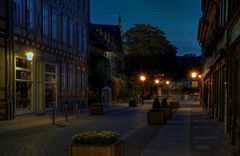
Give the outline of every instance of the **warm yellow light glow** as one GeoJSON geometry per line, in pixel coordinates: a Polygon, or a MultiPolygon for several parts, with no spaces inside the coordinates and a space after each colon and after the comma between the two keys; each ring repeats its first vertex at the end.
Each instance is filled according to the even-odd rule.
{"type": "Polygon", "coordinates": [[[155,83],[158,84],[159,84],[160,81],[157,79],[155,79],[155,83]]]}
{"type": "Polygon", "coordinates": [[[192,72],[191,74],[192,78],[196,78],[197,74],[196,72],[192,72]]]}
{"type": "Polygon", "coordinates": [[[146,79],[147,78],[143,75],[140,75],[140,81],[144,82],[146,79]]]}
{"type": "Polygon", "coordinates": [[[33,58],[34,54],[31,52],[27,52],[26,54],[27,60],[31,61],[33,58]]]}
{"type": "Polygon", "coordinates": [[[201,78],[203,76],[199,75],[198,74],[198,78],[201,78]]]}
{"type": "Polygon", "coordinates": [[[166,83],[168,85],[171,83],[167,80],[166,83]]]}

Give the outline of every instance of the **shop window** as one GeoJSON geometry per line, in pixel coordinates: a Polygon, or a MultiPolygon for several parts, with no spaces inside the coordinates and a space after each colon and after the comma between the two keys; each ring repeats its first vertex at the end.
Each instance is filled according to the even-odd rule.
{"type": "Polygon", "coordinates": [[[57,78],[56,80],[57,74],[57,69],[56,65],[49,64],[45,64],[45,108],[51,108],[55,106],[56,105],[57,93],[57,78]]]}
{"type": "Polygon", "coordinates": [[[16,109],[16,114],[21,113],[26,113],[26,111],[31,111],[31,109],[33,98],[33,81],[32,66],[32,62],[27,60],[23,58],[16,57],[15,75],[16,87],[15,91],[16,91],[15,95],[16,109]]]}

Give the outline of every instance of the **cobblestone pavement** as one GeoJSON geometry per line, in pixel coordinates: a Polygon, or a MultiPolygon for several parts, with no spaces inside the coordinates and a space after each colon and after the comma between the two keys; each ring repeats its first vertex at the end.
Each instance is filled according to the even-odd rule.
{"type": "Polygon", "coordinates": [[[185,102],[181,104],[181,107],[173,116],[157,133],[147,146],[141,153],[140,156],[191,156],[232,156],[233,150],[228,139],[224,134],[223,130],[219,128],[215,121],[200,107],[199,103],[195,102],[185,102]]]}
{"type": "MultiPolygon", "coordinates": [[[[53,126],[50,124],[41,124],[37,126],[27,126],[27,128],[24,128],[24,123],[18,125],[22,128],[12,127],[14,130],[9,129],[9,131],[6,130],[0,131],[0,155],[3,156],[68,156],[68,148],[71,143],[71,137],[76,133],[80,131],[89,130],[113,130],[117,131],[123,135],[128,131],[140,125],[146,124],[146,111],[152,106],[146,104],[141,107],[135,108],[130,108],[117,110],[109,112],[102,116],[97,116],[83,115],[78,119],[74,118],[67,122],[59,121],[57,125],[53,126]]],[[[8,123],[6,121],[3,125],[8,123]]],[[[19,122],[23,122],[20,119],[19,122]]],[[[8,126],[11,128],[12,125],[8,126]]]]}

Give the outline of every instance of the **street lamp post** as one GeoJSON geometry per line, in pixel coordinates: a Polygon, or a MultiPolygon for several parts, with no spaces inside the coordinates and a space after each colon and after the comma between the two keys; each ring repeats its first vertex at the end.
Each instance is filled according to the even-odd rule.
{"type": "Polygon", "coordinates": [[[144,93],[144,82],[146,79],[145,75],[140,75],[140,80],[142,84],[141,96],[141,100],[142,106],[144,103],[143,97],[144,93]]]}
{"type": "Polygon", "coordinates": [[[156,85],[157,89],[157,98],[159,95],[159,86],[158,86],[160,82],[160,80],[159,79],[155,79],[155,81],[154,81],[156,85]]]}
{"type": "Polygon", "coordinates": [[[165,82],[167,86],[167,98],[169,98],[170,86],[169,88],[170,81],[166,80],[166,82],[165,82]]]}

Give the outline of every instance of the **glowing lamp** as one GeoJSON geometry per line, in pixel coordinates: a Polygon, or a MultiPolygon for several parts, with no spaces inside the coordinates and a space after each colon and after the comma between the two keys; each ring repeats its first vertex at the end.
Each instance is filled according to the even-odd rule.
{"type": "Polygon", "coordinates": [[[192,78],[196,78],[197,74],[196,72],[192,72],[191,74],[192,78]]]}
{"type": "Polygon", "coordinates": [[[159,80],[157,78],[155,81],[156,84],[159,84],[159,80]]]}
{"type": "Polygon", "coordinates": [[[27,60],[32,61],[34,54],[31,52],[27,52],[26,54],[27,60]]]}
{"type": "Polygon", "coordinates": [[[143,74],[142,76],[141,74],[140,79],[142,82],[146,80],[146,78],[143,74]]]}

